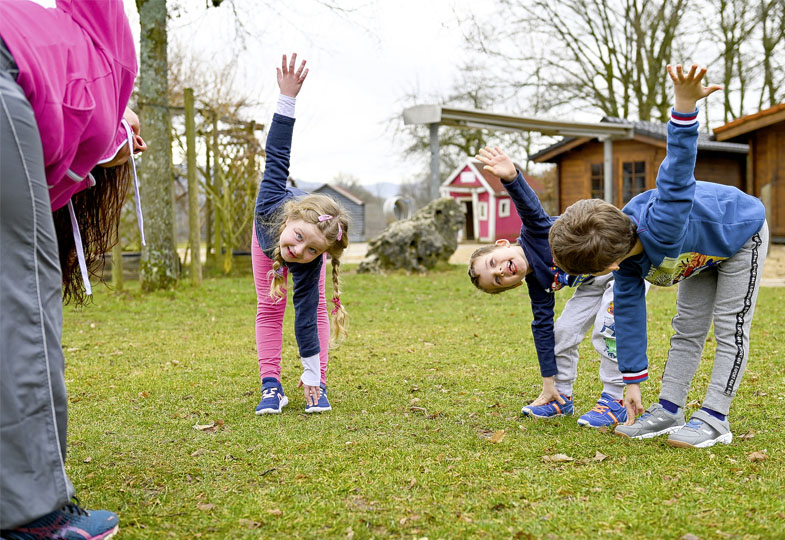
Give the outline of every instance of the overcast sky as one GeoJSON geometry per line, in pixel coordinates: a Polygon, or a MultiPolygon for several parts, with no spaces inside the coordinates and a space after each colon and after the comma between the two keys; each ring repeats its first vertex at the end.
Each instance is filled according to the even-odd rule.
{"type": "MultiPolygon", "coordinates": [[[[457,77],[463,49],[462,35],[457,27],[456,11],[463,14],[490,6],[490,0],[342,0],[334,2],[342,6],[358,6],[354,12],[341,16],[312,0],[292,2],[270,2],[278,11],[263,9],[241,13],[243,24],[256,35],[247,42],[245,52],[237,54],[238,47],[227,45],[225,37],[233,33],[234,16],[226,4],[218,9],[205,9],[205,0],[180,1],[190,7],[177,11],[170,24],[170,40],[178,40],[208,62],[236,61],[244,83],[264,104],[253,118],[268,125],[279,93],[274,73],[282,54],[296,52],[308,61],[309,75],[297,101],[291,173],[295,178],[313,183],[329,181],[340,173],[354,175],[364,184],[405,181],[427,167],[425,160],[405,159],[401,151],[402,141],[394,139],[388,119],[402,113],[405,95],[417,92],[426,101],[435,96],[446,95],[457,77]]],[[[132,27],[138,37],[138,19],[133,0],[125,0],[132,27]]],[[[236,4],[260,6],[266,0],[241,0],[236,4]]]]}

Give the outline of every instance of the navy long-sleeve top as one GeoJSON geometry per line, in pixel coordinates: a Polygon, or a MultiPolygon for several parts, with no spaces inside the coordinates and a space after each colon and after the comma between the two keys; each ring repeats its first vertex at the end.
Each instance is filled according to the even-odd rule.
{"type": "Polygon", "coordinates": [[[575,287],[592,278],[588,276],[570,276],[554,265],[548,238],[548,234],[553,223],[557,218],[550,216],[545,212],[535,192],[518,171],[517,177],[511,182],[502,182],[510,196],[522,221],[521,231],[517,243],[523,250],[531,271],[525,278],[530,298],[533,317],[531,327],[540,366],[541,376],[546,377],[555,375],[557,371],[554,349],[554,321],[555,291],[565,285],[575,287]]]}
{"type": "MultiPolygon", "coordinates": [[[[296,119],[275,113],[266,142],[266,162],[263,178],[260,184],[255,209],[255,225],[256,239],[264,254],[271,258],[280,238],[280,228],[283,223],[282,206],[290,199],[308,194],[300,189],[286,187],[286,182],[289,175],[289,167],[293,128],[296,119]]],[[[300,356],[304,358],[310,357],[320,352],[317,324],[317,310],[319,299],[319,281],[323,257],[319,256],[310,263],[284,263],[288,268],[292,276],[294,290],[293,303],[295,310],[295,335],[298,345],[300,356]]]]}

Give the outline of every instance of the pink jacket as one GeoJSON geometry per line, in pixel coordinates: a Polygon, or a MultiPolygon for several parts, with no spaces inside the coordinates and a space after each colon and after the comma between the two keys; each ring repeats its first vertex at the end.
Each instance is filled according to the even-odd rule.
{"type": "Polygon", "coordinates": [[[73,194],[87,187],[86,177],[95,165],[112,157],[125,140],[125,132],[120,122],[132,91],[137,69],[136,53],[128,19],[125,15],[122,0],[57,0],[57,8],[45,8],[28,0],[0,0],[0,33],[20,70],[17,81],[24,91],[34,111],[42,142],[46,175],[50,190],[51,208],[55,210],[65,205],[73,194]]]}

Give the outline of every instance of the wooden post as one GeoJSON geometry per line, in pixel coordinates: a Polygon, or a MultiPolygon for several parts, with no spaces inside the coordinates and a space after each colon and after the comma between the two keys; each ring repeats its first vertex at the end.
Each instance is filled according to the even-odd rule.
{"type": "Polygon", "coordinates": [[[123,290],[124,283],[123,280],[123,272],[122,249],[119,239],[119,227],[118,230],[118,242],[111,248],[112,271],[111,270],[112,278],[112,287],[116,292],[123,290]]]}
{"type": "Polygon", "coordinates": [[[199,216],[198,185],[196,177],[195,119],[194,98],[192,87],[184,89],[185,111],[186,145],[188,192],[189,214],[189,231],[191,284],[195,286],[201,286],[202,276],[200,251],[201,241],[201,230],[199,216]]]}
{"type": "Polygon", "coordinates": [[[213,186],[214,202],[213,207],[214,211],[213,232],[213,243],[215,255],[216,269],[221,256],[222,248],[223,244],[222,239],[222,218],[223,214],[221,202],[221,183],[220,178],[222,174],[219,156],[218,133],[218,118],[217,113],[214,110],[212,120],[213,125],[212,140],[213,172],[213,186]]]}
{"type": "Polygon", "coordinates": [[[205,155],[206,159],[205,176],[205,183],[207,187],[206,191],[205,212],[206,264],[210,267],[215,267],[215,256],[213,252],[213,224],[214,220],[213,211],[213,198],[212,191],[214,188],[213,175],[211,163],[211,140],[209,135],[205,135],[206,150],[205,155]]]}

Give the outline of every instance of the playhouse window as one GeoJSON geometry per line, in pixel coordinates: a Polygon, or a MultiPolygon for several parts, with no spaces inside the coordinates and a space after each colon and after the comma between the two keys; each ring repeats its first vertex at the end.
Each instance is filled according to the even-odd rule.
{"type": "Polygon", "coordinates": [[[636,195],[645,191],[645,161],[637,161],[635,162],[624,162],[622,166],[623,192],[623,203],[625,204],[636,195]]]}
{"type": "Polygon", "coordinates": [[[499,207],[498,216],[501,218],[510,216],[510,199],[501,199],[499,202],[499,207]]]}
{"type": "Polygon", "coordinates": [[[591,164],[591,198],[602,199],[604,198],[604,168],[603,164],[591,164]]]}
{"type": "Polygon", "coordinates": [[[478,205],[478,216],[480,220],[487,220],[488,218],[488,203],[486,202],[479,202],[478,205]]]}
{"type": "Polygon", "coordinates": [[[460,182],[466,184],[471,184],[475,182],[475,176],[473,172],[469,171],[465,171],[460,174],[460,182]]]}

